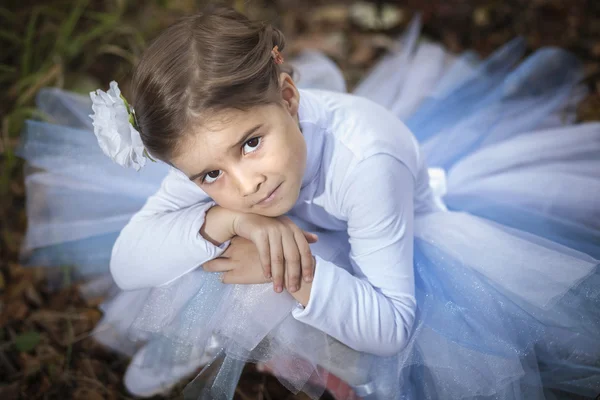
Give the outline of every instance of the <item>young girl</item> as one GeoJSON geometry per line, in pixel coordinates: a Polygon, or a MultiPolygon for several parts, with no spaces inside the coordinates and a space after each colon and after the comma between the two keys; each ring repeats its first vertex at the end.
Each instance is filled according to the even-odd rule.
{"type": "Polygon", "coordinates": [[[527,399],[591,397],[600,389],[600,278],[598,271],[600,228],[600,124],[572,124],[571,106],[581,98],[579,63],[559,49],[542,49],[514,69],[524,50],[523,42],[513,41],[482,63],[469,53],[456,59],[434,44],[417,42],[418,21],[404,37],[402,51],[389,56],[358,86],[354,96],[341,93],[339,72],[314,52],[298,62],[300,82],[317,70],[332,91],[299,89],[282,60],[283,36],[269,25],[257,24],[230,10],[219,10],[182,19],[159,36],[146,51],[134,73],[131,106],[123,101],[117,86],[92,94],[95,139],[76,118],[83,108],[72,95],[46,90],[39,102],[73,128],[29,122],[21,153],[32,165],[49,170],[28,175],[30,229],[27,243],[35,261],[68,259],[84,268],[105,264],[113,242],[110,271],[121,292],[105,306],[105,319],[97,334],[103,342],[135,355],[124,381],[133,394],[152,396],[209,361],[190,389],[189,396],[230,399],[245,361],[265,362],[289,389],[319,396],[314,384],[329,370],[349,382],[358,396],[382,399],[527,399]],[[133,172],[103,161],[96,140],[104,153],[133,172]],[[51,217],[35,206],[42,198],[51,217]]]}

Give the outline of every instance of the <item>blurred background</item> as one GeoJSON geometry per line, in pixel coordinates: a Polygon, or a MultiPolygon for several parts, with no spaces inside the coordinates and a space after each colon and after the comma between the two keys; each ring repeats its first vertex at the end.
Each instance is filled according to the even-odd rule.
{"type": "MultiPolygon", "coordinates": [[[[117,80],[126,94],[131,70],[149,40],[178,17],[191,13],[214,1],[190,0],[3,0],[0,7],[0,292],[0,399],[131,399],[120,382],[128,360],[100,348],[88,336],[101,316],[98,306],[103,299],[81,299],[76,284],[70,280],[69,265],[53,272],[61,275],[59,290],[51,290],[47,284],[47,275],[42,268],[24,268],[19,265],[19,250],[27,223],[24,211],[23,163],[14,155],[24,120],[45,118],[35,108],[35,96],[41,87],[54,86],[86,94],[98,88],[106,89],[110,80],[117,80]]],[[[565,48],[575,53],[584,63],[589,94],[578,108],[578,120],[600,120],[600,0],[409,0],[403,1],[231,0],[223,2],[255,19],[267,20],[283,30],[288,40],[285,55],[289,57],[305,48],[317,48],[329,55],[342,69],[350,89],[392,45],[416,12],[421,13],[425,35],[455,52],[471,49],[484,56],[516,35],[525,36],[530,50],[549,45],[565,48]]],[[[247,367],[235,396],[240,399],[291,399],[304,397],[291,395],[272,378],[247,367]]],[[[179,398],[184,382],[168,396],[159,398],[179,398]]]]}

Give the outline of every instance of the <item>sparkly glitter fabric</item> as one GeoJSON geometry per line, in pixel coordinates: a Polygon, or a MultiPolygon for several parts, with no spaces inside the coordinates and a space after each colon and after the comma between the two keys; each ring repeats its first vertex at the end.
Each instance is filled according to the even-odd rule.
{"type": "MultiPolygon", "coordinates": [[[[231,399],[244,362],[265,362],[290,390],[318,398],[328,370],[351,384],[357,394],[370,399],[494,399],[517,400],[592,397],[600,392],[600,181],[600,123],[573,125],[573,106],[582,98],[580,65],[570,54],[557,49],[541,49],[520,63],[526,47],[517,38],[483,61],[469,53],[454,57],[438,45],[418,40],[419,24],[416,20],[402,39],[400,50],[385,57],[357,88],[355,93],[378,102],[406,122],[420,142],[430,166],[438,168],[437,178],[446,177],[439,199],[450,211],[422,211],[416,203],[414,264],[418,315],[409,342],[397,356],[384,358],[361,354],[290,316],[296,304],[290,295],[276,295],[269,285],[231,286],[221,284],[217,275],[196,270],[164,287],[119,293],[102,306],[106,314],[95,335],[107,345],[140,359],[140,368],[163,371],[191,362],[205,368],[185,390],[188,399],[231,399]],[[194,363],[208,353],[208,361],[194,363]]],[[[77,264],[82,274],[106,270],[113,240],[132,215],[158,187],[167,170],[162,164],[151,164],[138,173],[118,167],[101,154],[91,130],[88,103],[77,96],[57,90],[42,90],[38,105],[52,116],[56,124],[28,122],[20,154],[35,168],[26,174],[29,224],[24,253],[34,265],[77,264]]],[[[345,89],[340,72],[319,53],[307,53],[298,62],[301,82],[340,91],[345,89]]],[[[347,236],[323,231],[312,252],[349,270],[347,236]]]]}

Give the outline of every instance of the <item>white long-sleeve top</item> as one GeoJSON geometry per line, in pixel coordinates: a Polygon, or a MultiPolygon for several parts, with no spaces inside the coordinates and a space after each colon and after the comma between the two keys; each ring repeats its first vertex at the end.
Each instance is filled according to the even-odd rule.
{"type": "MultiPolygon", "coordinates": [[[[428,182],[427,170],[414,137],[404,124],[383,108],[367,100],[349,95],[320,91],[300,90],[299,123],[307,144],[307,165],[299,198],[290,214],[324,229],[347,232],[350,246],[349,263],[336,264],[316,256],[317,263],[309,302],[305,308],[300,305],[292,312],[295,318],[328,334],[356,350],[381,355],[391,355],[401,350],[408,339],[414,319],[415,307],[413,260],[413,222],[415,213],[425,212],[436,208],[428,182]]],[[[159,191],[153,195],[122,231],[113,248],[111,263],[111,272],[117,284],[125,290],[160,286],[169,283],[221,254],[226,246],[214,246],[199,234],[206,212],[214,204],[208,196],[182,173],[173,169],[165,179],[159,191]]]]}

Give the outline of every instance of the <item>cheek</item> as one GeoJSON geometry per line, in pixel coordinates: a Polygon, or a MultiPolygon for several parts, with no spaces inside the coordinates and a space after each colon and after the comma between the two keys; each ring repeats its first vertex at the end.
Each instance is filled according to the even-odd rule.
{"type": "Polygon", "coordinates": [[[273,154],[270,160],[271,169],[275,172],[288,175],[302,173],[305,162],[306,156],[304,149],[295,147],[288,143],[282,143],[273,154]]]}
{"type": "Polygon", "coordinates": [[[203,188],[206,194],[218,205],[224,208],[231,210],[238,210],[241,206],[236,202],[237,196],[232,195],[231,190],[227,186],[221,183],[216,187],[218,185],[212,185],[215,187],[207,187],[203,188]]]}
{"type": "Polygon", "coordinates": [[[287,131],[282,139],[279,150],[278,155],[283,165],[286,165],[287,170],[303,173],[306,162],[306,144],[303,135],[295,125],[287,126],[287,131]]]}
{"type": "Polygon", "coordinates": [[[306,163],[307,152],[306,151],[306,146],[302,137],[293,143],[290,143],[289,148],[289,153],[288,162],[290,169],[298,173],[303,174],[306,163]]]}

